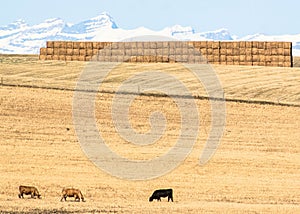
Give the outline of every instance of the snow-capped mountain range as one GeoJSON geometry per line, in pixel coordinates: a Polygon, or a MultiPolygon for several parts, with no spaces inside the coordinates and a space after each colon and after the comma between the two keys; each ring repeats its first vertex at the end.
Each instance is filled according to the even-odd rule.
{"type": "Polygon", "coordinates": [[[21,19],[5,26],[0,26],[0,54],[38,54],[40,47],[45,47],[46,41],[55,40],[82,41],[120,41],[136,37],[147,36],[162,36],[180,40],[191,40],[195,41],[204,40],[223,40],[233,41],[237,40],[252,41],[288,41],[293,42],[293,55],[300,56],[300,34],[294,35],[281,35],[277,36],[258,34],[246,36],[240,38],[231,34],[227,29],[220,29],[215,31],[198,33],[191,27],[185,27],[178,25],[165,28],[159,31],[154,31],[144,27],[128,30],[120,28],[118,26],[113,19],[108,13],[104,12],[98,16],[75,24],[66,23],[60,18],[48,19],[41,23],[31,26],[28,25],[25,20],[21,19]]]}

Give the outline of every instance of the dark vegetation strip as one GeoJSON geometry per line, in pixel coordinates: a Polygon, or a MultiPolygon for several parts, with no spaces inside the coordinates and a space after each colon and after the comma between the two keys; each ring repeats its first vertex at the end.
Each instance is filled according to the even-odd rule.
{"type": "Polygon", "coordinates": [[[73,92],[75,91],[91,93],[98,93],[113,94],[134,95],[138,96],[165,97],[172,97],[188,99],[210,100],[215,101],[219,101],[234,102],[251,104],[268,105],[280,106],[293,107],[300,107],[300,104],[296,104],[282,103],[270,101],[254,100],[237,99],[233,98],[220,98],[204,96],[200,96],[176,95],[171,95],[152,93],[146,93],[128,92],[124,91],[120,92],[114,92],[106,90],[97,91],[93,90],[84,90],[65,88],[56,87],[42,86],[27,85],[23,84],[22,85],[18,84],[12,84],[2,83],[4,84],[0,84],[0,86],[11,87],[33,88],[36,89],[54,90],[65,91],[69,91],[73,92]]]}

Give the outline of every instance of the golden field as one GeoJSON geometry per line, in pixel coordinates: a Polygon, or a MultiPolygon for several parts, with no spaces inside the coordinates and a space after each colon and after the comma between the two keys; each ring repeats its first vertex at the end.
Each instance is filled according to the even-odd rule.
{"type": "MultiPolygon", "coordinates": [[[[113,177],[96,167],[85,155],[81,149],[75,131],[72,116],[72,102],[77,79],[88,63],[81,62],[38,61],[37,56],[0,56],[0,77],[2,81],[0,88],[0,151],[2,156],[0,164],[0,212],[6,213],[154,213],[300,213],[300,207],[300,86],[300,68],[255,67],[241,66],[213,66],[224,89],[224,97],[231,100],[226,102],[226,126],[220,145],[212,158],[206,165],[199,165],[199,159],[211,128],[210,103],[204,99],[196,99],[200,118],[200,130],[191,154],[178,167],[171,172],[158,178],[142,181],[132,181],[113,177]],[[67,186],[80,188],[87,202],[60,202],[62,188],[67,186]],[[22,185],[35,185],[42,195],[43,199],[18,199],[18,186],[22,185]],[[163,198],[161,202],[147,202],[154,189],[173,188],[175,201],[172,203],[163,198]],[[269,104],[260,104],[253,101],[269,101],[269,104]]],[[[171,98],[152,96],[137,96],[130,107],[129,116],[133,128],[142,134],[150,129],[149,117],[152,112],[159,111],[164,113],[168,125],[164,134],[155,144],[141,147],[129,143],[119,136],[112,121],[111,106],[114,93],[121,82],[133,75],[139,70],[162,70],[177,76],[195,96],[207,96],[205,91],[194,79],[180,64],[127,64],[115,67],[101,87],[96,99],[96,114],[98,128],[106,142],[113,151],[127,158],[137,160],[151,159],[165,153],[174,143],[180,131],[180,114],[176,105],[171,98]]],[[[101,63],[100,68],[107,69],[114,66],[109,63],[101,63]]],[[[135,93],[142,88],[142,84],[132,89],[135,93]]]]}

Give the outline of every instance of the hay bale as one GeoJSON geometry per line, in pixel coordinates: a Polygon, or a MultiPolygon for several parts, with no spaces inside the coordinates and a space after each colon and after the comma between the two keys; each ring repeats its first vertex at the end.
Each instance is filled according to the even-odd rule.
{"type": "Polygon", "coordinates": [[[169,49],[175,49],[176,47],[176,45],[174,41],[170,41],[169,44],[169,49]]]}
{"type": "Polygon", "coordinates": [[[218,48],[217,49],[213,49],[212,54],[215,56],[219,56],[220,54],[220,52],[218,48]]]}
{"type": "Polygon", "coordinates": [[[101,62],[105,62],[105,56],[103,55],[97,55],[97,61],[101,62]]]}
{"type": "Polygon", "coordinates": [[[233,56],[233,49],[229,48],[227,49],[226,50],[226,55],[229,56],[233,56]]]}
{"type": "Polygon", "coordinates": [[[242,62],[246,62],[246,55],[240,55],[239,57],[239,61],[242,62]]]}
{"type": "MultiPolygon", "coordinates": [[[[84,42],[79,42],[79,49],[86,49],[86,43],[84,42]]],[[[79,60],[81,61],[80,58],[79,60]]]]}
{"type": "Polygon", "coordinates": [[[227,42],[222,42],[224,41],[220,42],[220,49],[226,49],[227,47],[227,42]]]}
{"type": "Polygon", "coordinates": [[[201,45],[201,42],[199,41],[196,41],[192,42],[192,44],[193,48],[198,49],[200,49],[201,45]]]}
{"type": "Polygon", "coordinates": [[[40,55],[47,55],[47,48],[40,48],[40,55]]]}
{"type": "Polygon", "coordinates": [[[169,57],[167,55],[163,55],[162,58],[162,62],[166,62],[164,63],[169,62],[169,57]]]}
{"type": "Polygon", "coordinates": [[[60,43],[62,42],[58,41],[53,41],[53,48],[57,49],[60,48],[60,43]]]}
{"type": "Polygon", "coordinates": [[[278,49],[276,48],[272,48],[271,51],[271,55],[278,55],[278,49]]]}
{"type": "Polygon", "coordinates": [[[118,42],[118,45],[119,49],[125,50],[123,49],[125,49],[125,45],[124,42],[118,42]]]}
{"type": "Polygon", "coordinates": [[[220,55],[226,55],[227,53],[227,49],[225,48],[226,49],[221,48],[220,51],[220,55]]]}
{"type": "Polygon", "coordinates": [[[119,43],[115,42],[114,41],[111,45],[111,49],[114,50],[120,49],[119,48],[119,43]]]}
{"type": "Polygon", "coordinates": [[[183,56],[184,55],[188,55],[189,54],[189,50],[186,46],[186,48],[182,48],[181,52],[183,56]]]}
{"type": "Polygon", "coordinates": [[[178,49],[179,48],[180,50],[183,46],[183,42],[179,41],[175,41],[174,44],[175,42],[175,48],[178,49]]]}
{"type": "Polygon", "coordinates": [[[137,49],[137,53],[135,55],[139,56],[143,56],[144,54],[144,49],[137,49]]]}
{"type": "Polygon", "coordinates": [[[212,44],[212,48],[215,49],[219,49],[220,47],[220,42],[218,41],[213,41],[212,44]]]}
{"type": "Polygon", "coordinates": [[[213,59],[214,64],[220,64],[220,59],[219,55],[215,55],[214,54],[213,59]]]}
{"type": "Polygon", "coordinates": [[[99,50],[100,48],[100,43],[98,42],[92,42],[92,49],[99,50]]]}
{"type": "Polygon", "coordinates": [[[156,49],[157,47],[157,42],[149,42],[149,48],[152,49],[156,49]]]}
{"type": "Polygon", "coordinates": [[[80,49],[80,42],[73,42],[73,49],[80,49]]]}
{"type": "Polygon", "coordinates": [[[293,64],[290,62],[284,62],[283,66],[286,67],[293,67],[293,64]]]}
{"type": "Polygon", "coordinates": [[[131,49],[131,43],[129,42],[125,42],[123,43],[124,45],[124,49],[131,49]]]}
{"type": "Polygon", "coordinates": [[[163,42],[159,41],[157,42],[156,43],[156,48],[158,49],[162,49],[163,47],[163,42]]]}
{"type": "Polygon", "coordinates": [[[242,55],[246,55],[246,49],[244,48],[240,48],[239,50],[239,54],[242,55]]]}
{"type": "Polygon", "coordinates": [[[59,48],[58,51],[60,56],[64,55],[65,57],[66,53],[67,53],[65,48],[59,48]]]}
{"type": "Polygon", "coordinates": [[[93,56],[93,49],[87,49],[86,52],[86,56],[93,56]]]}
{"type": "Polygon", "coordinates": [[[49,48],[54,48],[54,42],[52,41],[47,41],[46,43],[46,47],[49,48]]]}
{"type": "Polygon", "coordinates": [[[165,49],[169,49],[169,42],[165,41],[163,42],[162,43],[163,47],[161,48],[165,49]]]}
{"type": "Polygon", "coordinates": [[[73,49],[66,49],[66,55],[68,56],[72,56],[73,54],[73,49]]]}
{"type": "Polygon", "coordinates": [[[259,62],[264,62],[265,64],[266,59],[265,55],[258,55],[258,58],[259,62]]]}
{"type": "Polygon", "coordinates": [[[252,49],[250,48],[246,48],[245,51],[246,55],[252,55],[252,49]]]}
{"type": "Polygon", "coordinates": [[[260,49],[265,49],[265,42],[257,42],[257,48],[260,49]]]}
{"type": "Polygon", "coordinates": [[[110,58],[110,62],[118,62],[118,56],[114,55],[113,54],[110,58]]]}
{"type": "Polygon", "coordinates": [[[150,55],[150,49],[146,48],[148,49],[144,49],[143,52],[144,55],[150,55]]]}
{"type": "Polygon", "coordinates": [[[67,61],[72,61],[72,56],[66,56],[65,59],[67,61]]]}
{"type": "Polygon", "coordinates": [[[86,56],[85,59],[85,61],[91,61],[92,60],[92,56],[86,56]]]}
{"type": "Polygon", "coordinates": [[[153,55],[152,55],[150,56],[149,56],[151,64],[152,63],[156,63],[157,61],[157,57],[153,55]]]}
{"type": "Polygon", "coordinates": [[[234,52],[232,54],[235,56],[239,56],[240,54],[240,49],[238,48],[234,48],[232,51],[234,52]]]}
{"type": "Polygon", "coordinates": [[[232,45],[234,49],[239,49],[240,47],[240,42],[233,42],[232,45]]]}
{"type": "Polygon", "coordinates": [[[252,61],[255,62],[259,62],[259,55],[253,55],[252,57],[252,61]]]}
{"type": "Polygon", "coordinates": [[[245,49],[246,47],[246,42],[244,41],[240,41],[239,44],[239,48],[241,49],[245,49]]]}
{"type": "Polygon", "coordinates": [[[208,63],[213,63],[214,61],[214,56],[212,55],[207,55],[206,60],[207,58],[208,63]]]}
{"type": "Polygon", "coordinates": [[[46,58],[46,60],[52,60],[53,59],[53,55],[47,55],[46,58]]]}
{"type": "Polygon", "coordinates": [[[39,55],[39,60],[46,60],[47,59],[47,55],[39,55]]]}
{"type": "Polygon", "coordinates": [[[93,57],[94,56],[98,55],[99,51],[99,49],[93,49],[92,52],[93,57]]]}
{"type": "Polygon", "coordinates": [[[251,62],[252,64],[252,55],[246,55],[245,60],[247,62],[251,62]]]}
{"type": "Polygon", "coordinates": [[[175,47],[170,47],[168,51],[168,55],[175,55],[176,54],[176,50],[175,47]]]}
{"type": "Polygon", "coordinates": [[[167,48],[163,48],[162,51],[162,55],[167,56],[169,55],[169,49],[167,48]]]}
{"type": "Polygon", "coordinates": [[[71,61],[79,61],[79,55],[72,55],[71,57],[71,61]]]}
{"type": "Polygon", "coordinates": [[[233,42],[226,42],[226,49],[233,49],[233,42]]]}
{"type": "Polygon", "coordinates": [[[245,42],[246,48],[247,49],[251,49],[252,47],[252,41],[247,41],[245,42]]]}
{"type": "Polygon", "coordinates": [[[75,56],[79,56],[80,54],[80,49],[73,49],[73,55],[75,56]]]}
{"type": "Polygon", "coordinates": [[[260,64],[260,62],[254,62],[253,61],[252,66],[259,66],[260,64]]]}
{"type": "Polygon", "coordinates": [[[258,48],[257,47],[253,47],[252,50],[252,55],[258,55],[259,53],[258,52],[258,48]]]}
{"type": "Polygon", "coordinates": [[[291,63],[292,61],[292,56],[284,56],[284,62],[286,62],[291,63]]]}
{"type": "Polygon", "coordinates": [[[162,55],[158,55],[157,57],[156,55],[156,62],[158,63],[162,63],[163,61],[163,56],[162,55]]]}
{"type": "Polygon", "coordinates": [[[159,49],[154,50],[156,55],[158,56],[162,56],[163,54],[163,49],[159,48],[159,49]]]}
{"type": "Polygon", "coordinates": [[[68,41],[67,43],[66,41],[66,49],[73,49],[73,42],[68,41]]]}
{"type": "Polygon", "coordinates": [[[59,60],[59,56],[57,55],[53,55],[52,60],[59,60]]]}
{"type": "Polygon", "coordinates": [[[82,56],[78,56],[78,61],[86,61],[86,56],[80,55],[82,56]]]}
{"type": "Polygon", "coordinates": [[[265,49],[258,49],[258,55],[265,55],[266,53],[265,54],[265,49]]]}
{"type": "Polygon", "coordinates": [[[266,62],[264,61],[260,61],[259,63],[258,61],[258,66],[266,66],[266,62]]]}
{"type": "Polygon", "coordinates": [[[93,42],[85,42],[85,48],[88,49],[93,49],[93,42]]]}
{"type": "MultiPolygon", "coordinates": [[[[137,49],[144,49],[144,45],[143,42],[136,42],[137,49]]],[[[138,58],[137,60],[139,60],[138,58]]]]}
{"type": "Polygon", "coordinates": [[[132,56],[132,52],[131,48],[129,49],[125,49],[124,54],[126,56],[132,56]]]}
{"type": "MultiPolygon", "coordinates": [[[[80,49],[79,52],[79,56],[86,56],[86,49],[80,49]]],[[[81,61],[83,60],[78,59],[81,61]]]]}
{"type": "Polygon", "coordinates": [[[59,48],[54,48],[53,51],[53,55],[59,55],[59,48]]]}
{"type": "Polygon", "coordinates": [[[221,56],[220,54],[220,62],[224,62],[226,65],[226,54],[222,54],[221,56]]]}
{"type": "Polygon", "coordinates": [[[53,55],[54,51],[54,49],[52,48],[47,48],[47,50],[45,51],[47,51],[46,55],[53,55]]]}
{"type": "Polygon", "coordinates": [[[272,57],[269,55],[265,55],[265,62],[268,63],[272,61],[272,57]]]}
{"type": "Polygon", "coordinates": [[[213,49],[211,48],[207,48],[206,52],[207,56],[212,55],[213,55],[213,49]]]}
{"type": "Polygon", "coordinates": [[[284,56],[284,48],[278,48],[277,50],[277,54],[283,56],[284,56]]]}
{"type": "Polygon", "coordinates": [[[64,55],[60,55],[59,58],[59,60],[64,61],[66,60],[66,56],[64,55]]]}
{"type": "Polygon", "coordinates": [[[191,64],[195,64],[195,56],[193,55],[188,55],[187,59],[187,63],[191,64]]]}
{"type": "Polygon", "coordinates": [[[292,49],[284,49],[284,56],[292,56],[292,49]]]}
{"type": "Polygon", "coordinates": [[[252,48],[254,48],[258,49],[259,45],[259,42],[257,41],[253,41],[252,44],[252,48]]]}
{"type": "Polygon", "coordinates": [[[175,62],[175,55],[170,55],[168,56],[169,62],[175,62]]]}
{"type": "Polygon", "coordinates": [[[290,42],[284,42],[283,45],[285,49],[292,49],[292,43],[290,42]]]}
{"type": "MultiPolygon", "coordinates": [[[[135,48],[136,49],[131,49],[131,56],[137,56],[139,51],[139,50],[135,48]]],[[[143,54],[143,50],[141,53],[143,54]]]]}
{"type": "Polygon", "coordinates": [[[175,51],[175,55],[182,55],[183,50],[181,49],[183,48],[176,48],[175,51]]]}
{"type": "Polygon", "coordinates": [[[239,62],[240,60],[240,56],[239,55],[235,55],[234,57],[233,55],[233,61],[235,62],[239,62]]]}

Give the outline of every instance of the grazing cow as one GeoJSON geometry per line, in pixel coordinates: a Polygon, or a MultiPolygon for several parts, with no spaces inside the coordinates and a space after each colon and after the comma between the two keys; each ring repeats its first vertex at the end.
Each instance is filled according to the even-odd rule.
{"type": "Polygon", "coordinates": [[[155,199],[158,201],[161,201],[161,197],[168,197],[168,203],[171,198],[172,203],[173,201],[173,190],[171,189],[158,189],[160,190],[155,190],[152,195],[149,199],[150,203],[151,202],[155,199]]]}
{"type": "Polygon", "coordinates": [[[80,190],[79,189],[69,188],[63,188],[62,192],[62,196],[61,201],[63,201],[63,198],[66,202],[66,198],[69,197],[75,197],[75,201],[80,201],[81,198],[82,202],[84,202],[84,198],[80,190]]]}
{"type": "Polygon", "coordinates": [[[40,200],[41,198],[41,196],[38,191],[36,187],[30,186],[21,186],[23,185],[19,186],[19,195],[18,193],[19,198],[24,198],[23,195],[23,194],[27,195],[31,195],[31,198],[35,198],[36,195],[40,200]]]}

